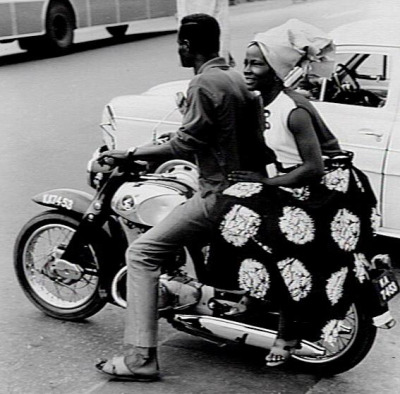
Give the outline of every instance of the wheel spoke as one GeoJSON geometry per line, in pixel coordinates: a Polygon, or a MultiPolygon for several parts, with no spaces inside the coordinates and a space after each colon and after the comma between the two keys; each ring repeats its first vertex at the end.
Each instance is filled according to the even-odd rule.
{"type": "Polygon", "coordinates": [[[325,363],[329,361],[337,359],[342,356],[353,343],[357,334],[358,319],[353,305],[346,314],[338,329],[337,336],[334,342],[326,342],[322,339],[316,342],[315,343],[319,346],[324,347],[326,351],[325,355],[316,357],[293,356],[298,359],[310,363],[320,364],[318,363],[325,363]]]}
{"type": "Polygon", "coordinates": [[[24,265],[25,275],[30,286],[36,295],[49,304],[59,308],[76,308],[85,303],[92,297],[97,288],[99,278],[97,271],[98,267],[94,250],[90,246],[82,249],[82,258],[86,261],[90,261],[93,267],[90,271],[86,270],[77,282],[73,282],[61,277],[58,278],[56,272],[46,273],[46,265],[59,247],[67,245],[75,230],[65,225],[53,223],[39,228],[32,234],[25,247],[24,256],[24,265]]]}

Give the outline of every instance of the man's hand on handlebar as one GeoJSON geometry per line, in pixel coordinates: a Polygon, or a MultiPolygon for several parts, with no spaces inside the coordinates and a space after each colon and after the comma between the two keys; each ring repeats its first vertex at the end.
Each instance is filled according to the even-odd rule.
{"type": "Polygon", "coordinates": [[[165,143],[169,141],[176,133],[175,131],[171,132],[166,132],[157,137],[156,141],[156,145],[160,145],[165,143]]]}
{"type": "Polygon", "coordinates": [[[126,150],[108,150],[101,153],[97,160],[98,160],[99,164],[103,165],[106,164],[110,166],[117,166],[123,164],[129,159],[130,155],[130,151],[126,150]]]}

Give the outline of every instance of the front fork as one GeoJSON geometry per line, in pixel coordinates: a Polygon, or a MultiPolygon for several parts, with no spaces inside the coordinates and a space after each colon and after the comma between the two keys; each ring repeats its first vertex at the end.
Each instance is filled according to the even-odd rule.
{"type": "Polygon", "coordinates": [[[100,188],[91,202],[88,208],[84,214],[80,223],[65,249],[60,256],[61,259],[70,263],[78,265],[85,270],[87,268],[85,262],[80,261],[79,256],[79,252],[82,246],[90,243],[98,233],[98,230],[101,229],[109,217],[111,201],[112,197],[116,191],[125,180],[124,174],[114,170],[107,182],[100,188]]]}

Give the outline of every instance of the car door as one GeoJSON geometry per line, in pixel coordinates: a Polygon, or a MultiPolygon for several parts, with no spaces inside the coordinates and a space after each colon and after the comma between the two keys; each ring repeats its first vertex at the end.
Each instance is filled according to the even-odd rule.
{"type": "MultiPolygon", "coordinates": [[[[385,226],[389,218],[387,195],[383,193],[384,172],[390,137],[396,116],[396,112],[399,99],[399,86],[393,83],[398,79],[399,67],[395,68],[395,61],[398,57],[398,49],[373,46],[344,46],[337,49],[337,63],[345,64],[353,68],[352,74],[361,90],[371,92],[371,97],[379,96],[380,100],[376,100],[375,105],[347,102],[330,102],[324,101],[315,103],[321,114],[339,140],[343,148],[355,153],[355,165],[367,173],[376,194],[380,202],[380,208],[383,213],[383,221],[381,225],[385,226]]],[[[344,89],[353,89],[351,78],[344,78],[341,82],[344,89]]],[[[324,100],[332,100],[332,97],[320,97],[324,100]]]]}
{"type": "Polygon", "coordinates": [[[383,222],[382,233],[393,236],[400,237],[400,211],[399,206],[400,184],[400,98],[400,48],[396,49],[397,54],[393,59],[393,69],[397,72],[393,73],[392,84],[397,90],[397,106],[395,110],[395,119],[389,142],[386,162],[384,168],[384,176],[382,188],[382,202],[383,222]]]}

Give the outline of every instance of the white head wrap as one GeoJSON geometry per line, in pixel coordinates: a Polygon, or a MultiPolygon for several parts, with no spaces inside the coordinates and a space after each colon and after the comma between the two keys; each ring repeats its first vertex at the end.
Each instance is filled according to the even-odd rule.
{"type": "Polygon", "coordinates": [[[335,48],[333,40],[326,35],[323,31],[311,25],[295,19],[291,19],[284,24],[262,33],[258,33],[250,44],[256,42],[259,46],[266,60],[281,80],[285,79],[295,66],[303,67],[305,71],[323,77],[329,77],[333,70],[333,60],[335,48]]]}

